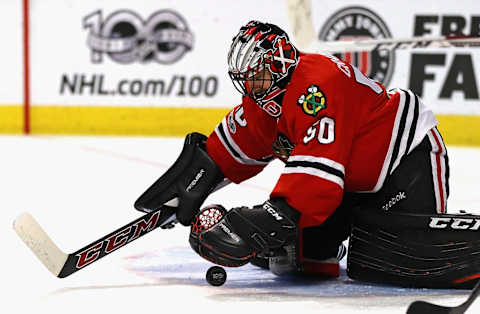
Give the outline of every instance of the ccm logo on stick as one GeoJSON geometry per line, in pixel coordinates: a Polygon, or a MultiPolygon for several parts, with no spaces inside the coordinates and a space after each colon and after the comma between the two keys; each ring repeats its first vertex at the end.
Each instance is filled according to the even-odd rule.
{"type": "Polygon", "coordinates": [[[95,261],[102,255],[108,254],[140,236],[144,233],[153,230],[159,218],[160,212],[156,212],[148,221],[142,220],[132,226],[129,226],[107,238],[96,243],[85,250],[76,254],[78,258],[76,265],[78,269],[83,267],[95,261]]]}
{"type": "Polygon", "coordinates": [[[457,230],[478,230],[480,227],[480,219],[466,218],[456,218],[430,217],[429,227],[435,229],[442,229],[449,228],[457,230]]]}

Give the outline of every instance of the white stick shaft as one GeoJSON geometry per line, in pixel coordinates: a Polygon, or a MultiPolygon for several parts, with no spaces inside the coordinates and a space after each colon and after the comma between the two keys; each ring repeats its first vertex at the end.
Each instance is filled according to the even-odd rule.
{"type": "Polygon", "coordinates": [[[322,51],[330,53],[358,52],[362,51],[385,50],[407,49],[418,48],[438,48],[461,47],[465,46],[467,47],[480,46],[480,38],[449,38],[442,36],[435,37],[418,37],[394,39],[357,40],[349,41],[315,41],[305,50],[312,52],[318,52],[322,51]]]}

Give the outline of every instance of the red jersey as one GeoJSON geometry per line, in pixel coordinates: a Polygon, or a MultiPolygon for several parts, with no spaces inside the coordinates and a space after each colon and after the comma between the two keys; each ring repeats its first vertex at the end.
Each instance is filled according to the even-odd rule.
{"type": "Polygon", "coordinates": [[[207,143],[207,151],[227,178],[237,184],[259,173],[274,157],[285,160],[285,166],[271,194],[270,198],[283,197],[293,207],[302,213],[298,227],[318,225],[334,212],[341,202],[344,192],[376,192],[382,187],[386,177],[395,170],[404,155],[409,153],[437,123],[433,113],[425,108],[419,98],[412,91],[394,90],[387,92],[381,84],[366,77],[357,69],[333,56],[316,54],[301,54],[298,65],[285,89],[277,90],[258,103],[246,96],[223,120],[209,137],[207,143]]]}

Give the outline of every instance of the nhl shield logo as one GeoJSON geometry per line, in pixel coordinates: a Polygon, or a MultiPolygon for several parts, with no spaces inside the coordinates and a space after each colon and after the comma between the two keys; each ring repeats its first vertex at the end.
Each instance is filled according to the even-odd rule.
{"type": "MultiPolygon", "coordinates": [[[[393,37],[384,21],[375,13],[365,8],[357,6],[344,8],[334,13],[326,22],[322,28],[318,37],[323,41],[359,40],[366,39],[384,39],[393,37]]],[[[383,85],[388,86],[392,76],[394,67],[395,56],[393,51],[380,50],[382,51],[362,52],[336,54],[337,57],[357,67],[362,73],[371,78],[382,83],[383,85]]]]}

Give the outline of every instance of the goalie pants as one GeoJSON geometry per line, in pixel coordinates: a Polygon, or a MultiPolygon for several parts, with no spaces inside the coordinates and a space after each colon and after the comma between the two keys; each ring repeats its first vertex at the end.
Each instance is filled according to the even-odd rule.
{"type": "Polygon", "coordinates": [[[320,226],[310,227],[301,230],[300,239],[303,250],[303,259],[325,260],[337,255],[339,245],[350,236],[353,209],[425,214],[441,214],[446,213],[447,203],[449,192],[449,168],[447,152],[441,136],[437,128],[433,128],[427,134],[420,144],[404,157],[398,166],[386,179],[382,188],[377,193],[345,193],[341,204],[331,216],[320,226]]]}

